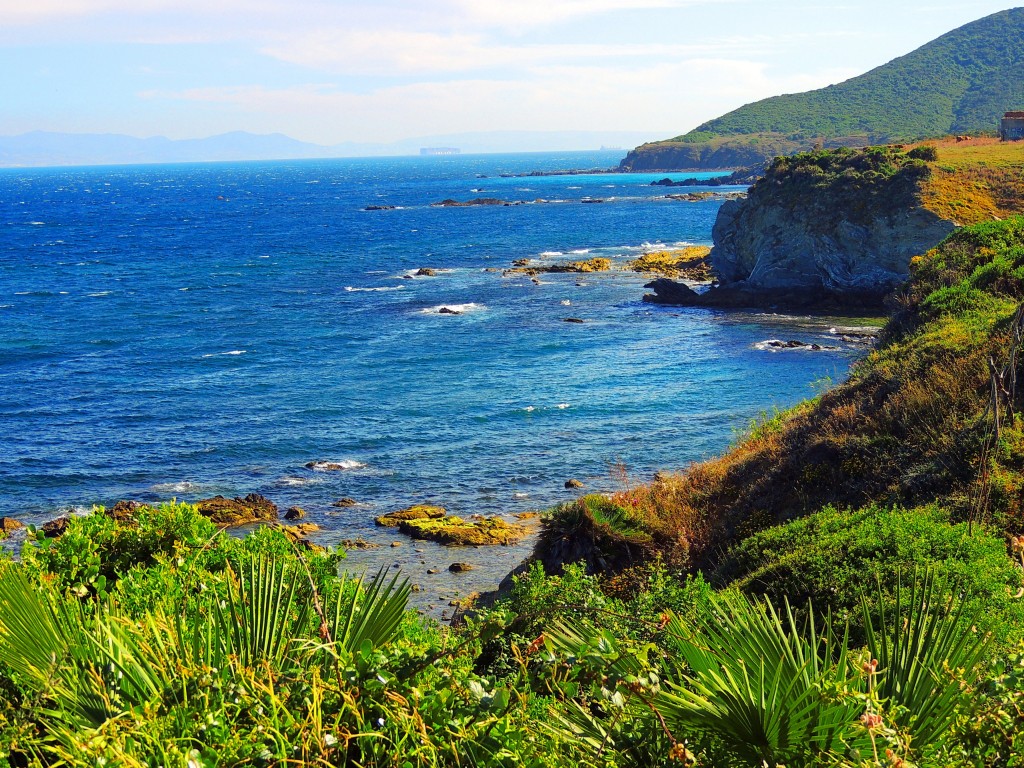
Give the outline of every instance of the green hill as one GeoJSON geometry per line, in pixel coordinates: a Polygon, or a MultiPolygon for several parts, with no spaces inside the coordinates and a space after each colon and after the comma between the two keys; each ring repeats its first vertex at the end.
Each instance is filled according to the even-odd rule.
{"type": "Polygon", "coordinates": [[[836,146],[908,141],[951,134],[973,134],[994,131],[1003,111],[1024,107],[1024,7],[1003,11],[958,28],[908,54],[850,80],[818,90],[769,98],[744,106],[670,140],[645,144],[629,153],[621,165],[626,170],[725,167],[756,163],[777,154],[787,154],[812,148],[815,143],[836,146]]]}

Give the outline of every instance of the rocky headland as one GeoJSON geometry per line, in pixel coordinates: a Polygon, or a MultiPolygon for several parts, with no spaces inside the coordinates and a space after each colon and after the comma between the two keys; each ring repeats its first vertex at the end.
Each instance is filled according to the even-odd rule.
{"type": "Polygon", "coordinates": [[[912,257],[931,249],[961,225],[1024,210],[1024,201],[1014,195],[1013,174],[993,174],[988,155],[997,156],[1014,167],[1024,164],[1024,149],[975,142],[963,149],[949,142],[908,147],[896,145],[861,149],[819,150],[776,159],[744,199],[723,203],[713,230],[714,247],[709,262],[718,284],[701,295],[684,285],[663,278],[651,282],[645,301],[673,305],[723,307],[764,307],[834,311],[877,311],[891,292],[907,281],[912,257]]]}

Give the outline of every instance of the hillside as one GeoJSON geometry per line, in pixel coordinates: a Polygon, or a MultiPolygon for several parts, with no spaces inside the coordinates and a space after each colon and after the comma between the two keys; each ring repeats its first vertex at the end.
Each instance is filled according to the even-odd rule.
{"type": "Polygon", "coordinates": [[[852,146],[914,140],[945,135],[992,133],[1002,112],[1024,106],[1024,7],[1000,12],[958,28],[908,54],[850,80],[818,90],[769,98],[747,105],[701,125],[686,134],[664,141],[645,144],[633,150],[622,162],[621,168],[634,171],[749,166],[777,155],[812,149],[819,142],[826,147],[852,146]]]}
{"type": "MultiPolygon", "coordinates": [[[[464,614],[460,625],[442,628],[407,608],[413,586],[392,569],[365,580],[338,576],[343,554],[304,544],[297,527],[261,526],[245,537],[226,534],[203,506],[122,504],[35,529],[0,519],[0,534],[21,540],[20,558],[0,553],[0,767],[295,765],[377,768],[670,768],[685,767],[1011,768],[1024,752],[1024,390],[1016,385],[1024,369],[1024,215],[964,227],[916,258],[879,345],[854,368],[850,380],[813,399],[761,420],[725,454],[639,486],[624,475],[620,493],[584,496],[545,514],[536,560],[496,604],[464,614]]],[[[927,161],[886,148],[876,153],[816,153],[780,163],[779,173],[819,171],[851,182],[847,202],[873,209],[871,178],[900,179],[885,202],[898,202],[928,170],[952,174],[935,202],[981,216],[1008,186],[981,188],[993,151],[980,148],[927,161]],[[958,197],[959,172],[977,174],[958,197]],[[875,165],[845,176],[859,158],[875,165]]]]}

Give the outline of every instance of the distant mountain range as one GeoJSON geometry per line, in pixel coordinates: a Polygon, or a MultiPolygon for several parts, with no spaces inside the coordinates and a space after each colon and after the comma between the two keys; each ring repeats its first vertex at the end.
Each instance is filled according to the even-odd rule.
{"type": "Polygon", "coordinates": [[[15,136],[0,137],[0,167],[23,167],[159,163],[416,155],[422,147],[457,147],[463,154],[507,152],[564,151],[596,149],[606,146],[632,146],[644,139],[642,132],[589,131],[495,131],[419,137],[391,143],[346,143],[328,146],[299,141],[279,133],[260,135],[238,131],[200,139],[174,140],[163,137],[141,138],[118,134],[82,134],[36,131],[15,136]]]}
{"type": "Polygon", "coordinates": [[[993,133],[1003,112],[1024,107],[1024,8],[1015,8],[980,19],[950,32],[904,56],[850,80],[818,90],[769,98],[742,107],[670,140],[640,145],[622,161],[625,170],[667,170],[748,166],[772,157],[809,149],[819,142],[827,146],[848,146],[914,140],[951,134],[993,133]]]}

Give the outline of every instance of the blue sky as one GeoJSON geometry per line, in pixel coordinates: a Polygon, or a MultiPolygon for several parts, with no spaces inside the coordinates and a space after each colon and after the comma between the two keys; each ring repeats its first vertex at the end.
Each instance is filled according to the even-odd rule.
{"type": "Polygon", "coordinates": [[[0,0],[0,136],[40,130],[196,138],[233,130],[283,133],[313,143],[384,142],[425,135],[490,130],[606,130],[646,132],[653,139],[676,135],[733,108],[762,97],[819,87],[851,77],[903,54],[960,25],[1011,6],[985,0],[834,3],[794,0],[289,0],[0,0]]]}

